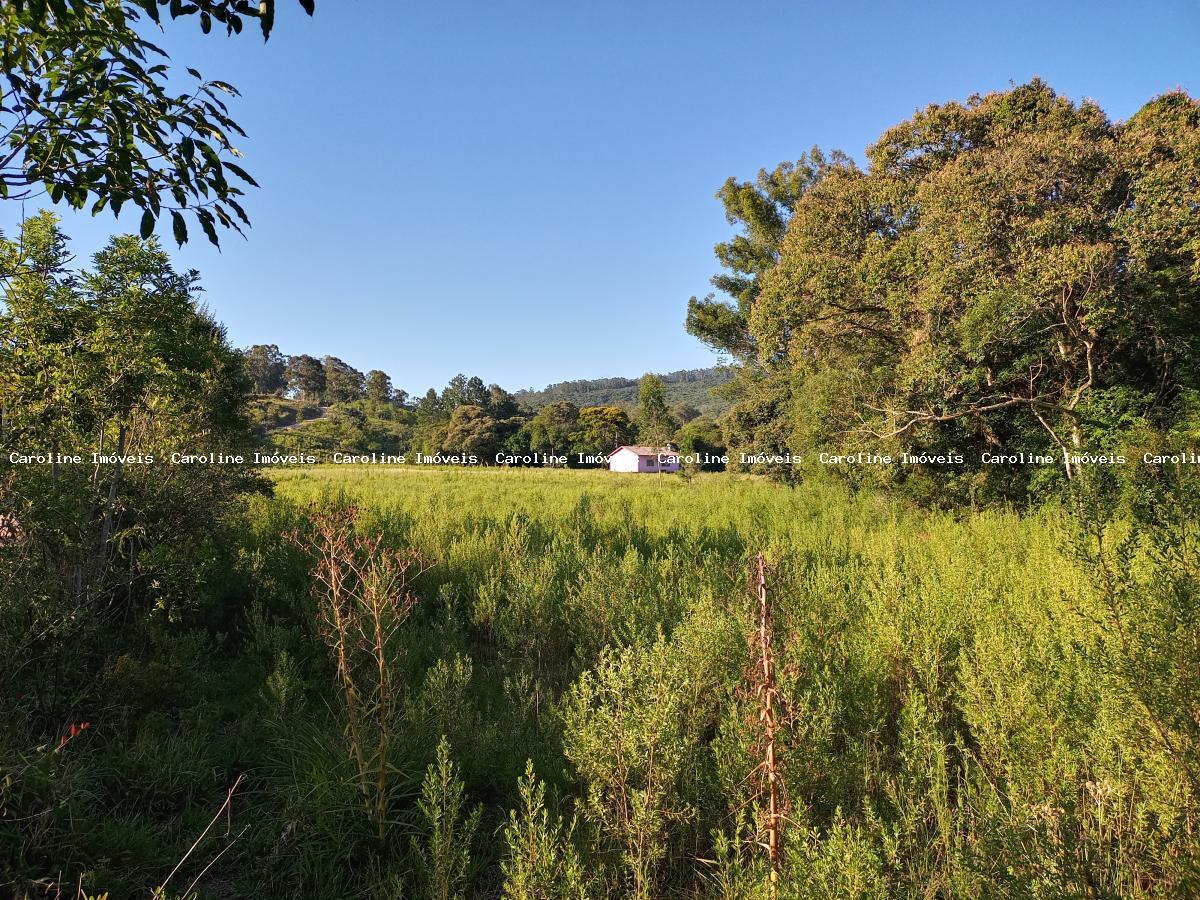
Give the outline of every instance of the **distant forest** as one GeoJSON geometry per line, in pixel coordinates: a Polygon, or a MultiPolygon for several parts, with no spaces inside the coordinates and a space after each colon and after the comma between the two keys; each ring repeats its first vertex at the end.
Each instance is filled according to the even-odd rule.
{"type": "Polygon", "coordinates": [[[419,398],[393,386],[390,376],[379,369],[363,373],[334,356],[284,355],[276,345],[255,345],[239,352],[246,388],[254,395],[246,410],[257,437],[280,449],[309,452],[462,454],[486,462],[500,455],[525,456],[535,452],[592,455],[635,441],[657,446],[674,444],[688,453],[720,454],[722,447],[717,416],[723,408],[708,392],[723,379],[716,369],[681,371],[660,377],[649,372],[637,381],[619,378],[558,384],[539,392],[511,393],[476,376],[456,375],[441,391],[431,388],[419,398]]]}
{"type": "MultiPolygon", "coordinates": [[[[579,406],[608,405],[632,407],[638,404],[638,379],[614,377],[597,379],[568,381],[552,384],[539,391],[527,390],[516,391],[514,395],[519,402],[536,409],[555,401],[568,401],[579,406]]],[[[658,377],[665,383],[667,403],[692,405],[703,414],[718,415],[728,407],[728,401],[711,393],[712,389],[729,382],[733,375],[724,368],[704,368],[675,371],[658,377]]]]}
{"type": "MultiPolygon", "coordinates": [[[[377,369],[364,373],[333,356],[316,357],[305,354],[289,356],[281,352],[278,346],[259,344],[242,351],[254,394],[286,396],[317,402],[325,405],[362,399],[387,400],[402,406],[415,405],[419,398],[393,386],[391,376],[377,369]]],[[[540,390],[526,389],[514,391],[509,396],[522,408],[534,413],[552,403],[565,401],[580,407],[616,405],[632,412],[639,404],[640,378],[611,377],[595,379],[583,379],[553,383],[540,390]]],[[[717,417],[730,406],[728,398],[713,395],[712,389],[729,383],[733,378],[733,370],[722,367],[680,370],[656,376],[664,385],[666,402],[670,405],[690,407],[700,414],[717,417]]]]}

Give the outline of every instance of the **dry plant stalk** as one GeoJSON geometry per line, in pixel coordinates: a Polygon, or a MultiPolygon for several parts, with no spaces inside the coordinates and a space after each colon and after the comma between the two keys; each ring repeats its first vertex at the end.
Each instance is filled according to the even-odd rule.
{"type": "Polygon", "coordinates": [[[312,512],[312,530],[294,531],[288,537],[314,557],[313,593],[319,605],[321,635],[332,656],[346,715],[346,732],[366,810],[375,823],[380,844],[386,838],[389,755],[400,700],[393,675],[393,638],[418,601],[409,588],[412,580],[430,567],[418,551],[383,548],[381,534],[367,536],[356,531],[357,507],[349,506],[337,510],[312,512]]]}
{"type": "Polygon", "coordinates": [[[780,839],[784,817],[782,807],[782,778],[778,763],[777,748],[779,695],[776,682],[774,653],[772,643],[774,627],[773,614],[767,592],[767,563],[761,550],[756,559],[757,634],[755,638],[757,663],[753,670],[755,693],[760,702],[759,719],[762,727],[763,759],[759,771],[767,804],[767,813],[764,827],[770,866],[769,892],[772,898],[777,897],[781,878],[780,839]]]}

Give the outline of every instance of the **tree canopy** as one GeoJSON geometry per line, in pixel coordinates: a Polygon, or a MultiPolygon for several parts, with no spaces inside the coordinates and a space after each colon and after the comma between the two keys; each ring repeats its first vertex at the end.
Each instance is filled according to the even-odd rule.
{"type": "Polygon", "coordinates": [[[1061,457],[1066,478],[1078,473],[1077,454],[1110,452],[1132,429],[1165,427],[1177,418],[1198,381],[1196,336],[1200,313],[1200,104],[1180,92],[1156,98],[1125,123],[1113,123],[1094,102],[1072,103],[1038,81],[1008,91],[929,107],[886,132],[869,150],[866,171],[835,155],[779,200],[778,177],[761,176],[758,186],[727,187],[745,231],[716,253],[733,274],[717,278],[737,305],[693,301],[687,321],[692,332],[743,361],[736,407],[725,422],[733,445],[794,449],[888,447],[919,453],[961,451],[967,470],[988,448],[1048,452],[1061,457]]]}
{"type": "Polygon", "coordinates": [[[168,478],[152,465],[134,465],[126,460],[162,460],[174,452],[191,454],[245,450],[251,441],[244,406],[249,387],[240,356],[228,346],[223,329],[196,305],[197,272],[176,270],[156,241],[118,235],[93,257],[91,269],[71,272],[68,245],[52,214],[42,213],[25,221],[18,240],[0,238],[0,346],[0,443],[9,489],[29,503],[23,527],[38,538],[46,570],[63,578],[47,590],[58,602],[99,614],[118,587],[127,597],[139,584],[162,600],[171,592],[162,554],[197,552],[225,504],[254,481],[244,466],[176,467],[168,478]],[[51,453],[49,466],[11,465],[10,454],[51,453]],[[60,465],[59,454],[80,460],[60,465]]]}
{"type": "MultiPolygon", "coordinates": [[[[239,94],[234,86],[186,66],[186,76],[173,70],[167,52],[144,36],[148,30],[161,28],[162,19],[195,16],[205,34],[218,22],[230,34],[240,33],[247,21],[257,21],[264,38],[270,36],[275,16],[275,0],[253,3],[239,0],[15,0],[0,6],[0,58],[3,62],[0,103],[0,198],[25,199],[41,195],[96,214],[107,208],[117,215],[126,202],[143,210],[140,236],[149,237],[159,219],[169,216],[175,241],[187,241],[189,217],[215,245],[220,227],[239,231],[250,221],[239,199],[255,179],[235,161],[242,155],[233,142],[245,133],[229,114],[227,100],[239,94]]],[[[314,0],[298,0],[311,16],[314,0]]]]}

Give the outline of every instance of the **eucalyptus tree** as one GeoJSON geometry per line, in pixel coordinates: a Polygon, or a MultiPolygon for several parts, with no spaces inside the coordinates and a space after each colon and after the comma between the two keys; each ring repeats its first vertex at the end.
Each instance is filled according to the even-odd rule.
{"type": "Polygon", "coordinates": [[[325,367],[321,360],[307,354],[300,354],[290,357],[285,372],[288,388],[300,398],[306,401],[319,403],[323,401],[327,384],[325,367]]]}
{"type": "Polygon", "coordinates": [[[349,402],[360,399],[364,396],[366,383],[364,374],[335,356],[325,356],[323,362],[326,383],[325,394],[327,402],[349,402]]]}
{"type": "Polygon", "coordinates": [[[393,401],[393,390],[390,377],[384,372],[380,370],[370,370],[365,376],[365,398],[376,403],[389,403],[393,401]]]}
{"type": "Polygon", "coordinates": [[[259,344],[251,346],[242,352],[243,359],[255,393],[260,394],[277,394],[286,389],[286,372],[288,359],[275,344],[265,345],[259,344]]]}

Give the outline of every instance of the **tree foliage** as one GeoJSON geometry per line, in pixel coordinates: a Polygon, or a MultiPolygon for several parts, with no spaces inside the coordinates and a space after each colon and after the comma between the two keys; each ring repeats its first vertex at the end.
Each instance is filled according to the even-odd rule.
{"type": "Polygon", "coordinates": [[[37,695],[38,714],[57,715],[70,699],[56,669],[73,653],[86,651],[92,636],[116,621],[135,621],[142,615],[183,616],[203,602],[196,584],[213,553],[211,532],[237,493],[256,484],[245,465],[168,465],[171,454],[244,453],[250,441],[243,408],[249,387],[239,356],[227,343],[224,332],[196,303],[198,274],[176,271],[155,241],[120,235],[94,256],[90,270],[70,271],[68,245],[52,215],[44,213],[25,221],[19,240],[0,239],[0,264],[5,272],[0,319],[0,450],[4,458],[3,495],[28,542],[24,554],[5,572],[22,589],[0,591],[3,615],[19,632],[7,646],[17,663],[45,676],[37,695]]]}
{"type": "Polygon", "coordinates": [[[391,380],[387,373],[380,370],[371,370],[366,374],[365,383],[365,395],[368,400],[377,403],[390,403],[393,399],[393,390],[391,380]]]}
{"type": "Polygon", "coordinates": [[[580,409],[568,401],[559,401],[545,406],[529,421],[528,431],[530,439],[530,445],[533,449],[562,452],[570,448],[579,425],[580,409]]]}
{"type": "Polygon", "coordinates": [[[844,153],[835,150],[828,155],[815,147],[794,163],[784,162],[771,171],[761,170],[754,182],[741,182],[729,177],[716,196],[723,204],[728,224],[740,226],[742,230],[729,241],[716,244],[715,251],[718,260],[728,271],[713,277],[712,284],[737,302],[734,306],[715,299],[714,295],[689,301],[686,325],[689,332],[733,359],[745,362],[753,360],[756,352],[754,337],[748,326],[749,313],[760,292],[762,277],[778,263],[783,239],[796,205],[804,195],[830,172],[854,165],[844,153]]]}
{"type": "Polygon", "coordinates": [[[327,382],[324,364],[318,359],[306,353],[290,357],[286,369],[286,376],[289,389],[305,400],[321,402],[324,398],[327,382]]]}
{"type": "Polygon", "coordinates": [[[285,375],[287,367],[287,359],[281,352],[278,346],[273,344],[267,345],[253,345],[242,352],[245,367],[255,393],[261,395],[282,393],[286,389],[287,383],[285,375]]]}
{"type": "Polygon", "coordinates": [[[634,438],[634,428],[627,413],[622,408],[613,406],[597,406],[580,409],[578,417],[578,431],[576,441],[583,453],[609,452],[619,446],[630,443],[634,438]]]}
{"type": "MultiPolygon", "coordinates": [[[[117,215],[126,202],[143,210],[140,236],[148,238],[159,220],[169,215],[173,237],[180,245],[188,239],[188,218],[216,245],[219,227],[239,231],[250,222],[240,202],[245,186],[256,183],[236,160],[242,155],[233,142],[246,134],[230,116],[226,100],[239,94],[234,86],[186,67],[187,89],[181,89],[167,53],[143,34],[159,26],[163,17],[197,16],[206,34],[215,22],[238,34],[247,20],[257,20],[265,39],[274,25],[275,0],[253,4],[240,0],[14,0],[0,7],[0,58],[3,62],[3,94],[0,103],[0,198],[23,199],[41,195],[96,214],[107,208],[117,215]]],[[[311,16],[314,0],[300,0],[311,16]]]]}
{"type": "Polygon", "coordinates": [[[443,449],[452,454],[461,453],[473,455],[481,461],[490,461],[499,448],[498,422],[482,407],[474,405],[462,405],[455,408],[451,416],[445,434],[443,449]]]}
{"type": "Polygon", "coordinates": [[[360,399],[365,395],[365,378],[364,374],[335,356],[326,356],[323,361],[325,376],[325,399],[331,403],[345,403],[360,399]]]}
{"type": "Polygon", "coordinates": [[[704,326],[695,305],[688,324],[694,333],[743,360],[737,407],[727,420],[731,443],[758,449],[901,449],[913,453],[962,453],[966,470],[978,470],[983,450],[1020,450],[1058,455],[1067,478],[1079,474],[1078,454],[1111,452],[1133,426],[1158,428],[1179,414],[1181,397],[1198,386],[1195,336],[1200,319],[1197,204],[1200,200],[1200,105],[1180,92],[1158,97],[1127,122],[1114,125],[1093,102],[1071,103],[1037,80],[1009,91],[930,107],[888,131],[869,149],[867,171],[834,157],[775,209],[789,211],[785,234],[778,244],[782,213],[771,214],[772,181],[742,190],[745,232],[717,253],[733,273],[719,283],[738,303],[710,313],[733,328],[733,337],[704,326]]]}
{"type": "Polygon", "coordinates": [[[671,417],[666,400],[665,387],[660,377],[648,372],[641,380],[639,387],[639,404],[637,420],[639,439],[653,446],[660,446],[666,444],[677,426],[671,417]]]}

